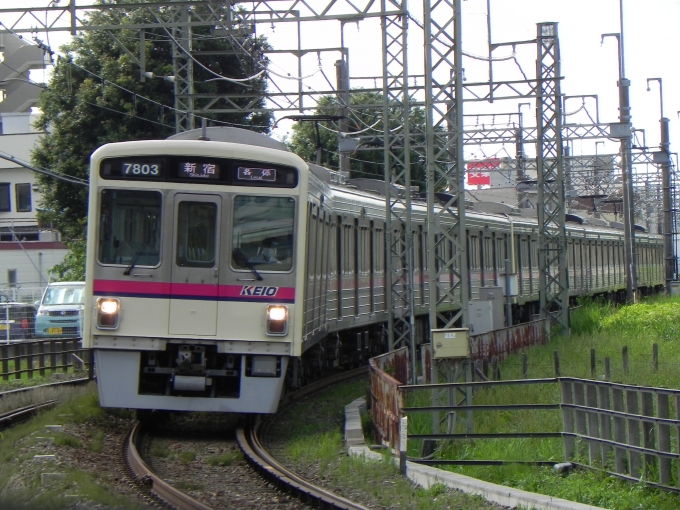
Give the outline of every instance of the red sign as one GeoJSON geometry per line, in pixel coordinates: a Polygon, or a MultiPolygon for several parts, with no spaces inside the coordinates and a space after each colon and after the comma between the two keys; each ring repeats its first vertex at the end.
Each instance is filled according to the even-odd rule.
{"type": "Polygon", "coordinates": [[[490,175],[481,173],[476,173],[468,172],[468,184],[473,185],[491,185],[491,179],[490,175]]]}
{"type": "Polygon", "coordinates": [[[492,170],[497,168],[500,166],[501,160],[498,158],[490,158],[490,159],[468,162],[467,164],[467,168],[469,171],[474,170],[492,170]]]}
{"type": "Polygon", "coordinates": [[[501,160],[498,158],[490,158],[490,159],[475,161],[467,163],[468,177],[468,185],[491,185],[491,176],[486,173],[480,172],[480,170],[492,170],[498,168],[500,165],[501,160]]]}

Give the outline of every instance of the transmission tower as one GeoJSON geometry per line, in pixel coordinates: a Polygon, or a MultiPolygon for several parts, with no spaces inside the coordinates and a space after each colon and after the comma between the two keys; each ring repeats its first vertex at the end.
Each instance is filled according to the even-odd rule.
{"type": "Polygon", "coordinates": [[[537,64],[538,89],[537,100],[538,133],[537,154],[538,173],[539,271],[540,276],[539,293],[541,314],[559,325],[565,334],[569,334],[569,322],[568,309],[569,303],[565,217],[564,175],[562,157],[563,153],[561,128],[562,118],[560,84],[561,78],[557,23],[538,23],[537,47],[538,51],[537,64]]]}

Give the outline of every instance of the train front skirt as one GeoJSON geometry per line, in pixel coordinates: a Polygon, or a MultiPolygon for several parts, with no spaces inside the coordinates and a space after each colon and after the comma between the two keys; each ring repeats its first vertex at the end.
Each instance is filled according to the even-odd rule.
{"type": "Polygon", "coordinates": [[[285,356],[272,357],[276,365],[276,375],[266,375],[254,373],[252,369],[252,357],[244,355],[239,357],[239,370],[235,371],[235,380],[231,385],[216,392],[217,384],[210,374],[199,376],[187,374],[162,374],[163,385],[157,391],[145,383],[144,372],[139,368],[142,361],[142,352],[136,351],[110,350],[94,349],[100,403],[102,407],[160,410],[204,412],[247,413],[272,413],[276,412],[282,391],[289,358],[285,356]]]}

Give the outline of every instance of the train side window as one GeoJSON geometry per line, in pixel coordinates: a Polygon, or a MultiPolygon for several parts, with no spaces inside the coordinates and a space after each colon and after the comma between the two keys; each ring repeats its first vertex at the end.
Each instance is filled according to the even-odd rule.
{"type": "Polygon", "coordinates": [[[101,193],[101,200],[98,256],[100,264],[127,265],[134,260],[135,266],[157,266],[160,261],[160,234],[162,194],[158,191],[105,189],[101,193]]]}
{"type": "Polygon", "coordinates": [[[236,195],[233,202],[232,239],[232,260],[231,264],[234,269],[249,271],[249,265],[253,265],[258,271],[274,271],[278,272],[291,271],[294,252],[293,248],[295,209],[295,200],[291,197],[236,195]]]}

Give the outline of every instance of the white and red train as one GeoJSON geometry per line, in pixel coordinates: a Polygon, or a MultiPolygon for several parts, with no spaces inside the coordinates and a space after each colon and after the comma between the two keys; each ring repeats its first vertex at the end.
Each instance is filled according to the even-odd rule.
{"type": "MultiPolygon", "coordinates": [[[[178,134],[166,140],[113,143],[99,148],[91,157],[84,345],[94,350],[101,406],[122,408],[249,413],[274,413],[287,380],[297,383],[324,367],[362,360],[385,348],[386,252],[384,183],[367,180],[342,181],[336,173],[305,162],[265,135],[232,128],[211,128],[178,134]]],[[[508,258],[519,281],[519,295],[512,300],[513,322],[526,320],[538,310],[537,219],[470,209],[467,218],[471,297],[476,298],[481,287],[498,284],[508,258]]],[[[568,223],[570,289],[573,295],[613,293],[624,289],[623,231],[615,227],[568,223]]],[[[425,201],[414,200],[412,214],[414,229],[414,301],[418,338],[423,340],[428,330],[427,214],[425,201]]],[[[663,285],[662,237],[641,233],[636,237],[640,287],[652,288],[663,285]]],[[[450,302],[450,310],[460,309],[461,302],[450,302]]]]}

